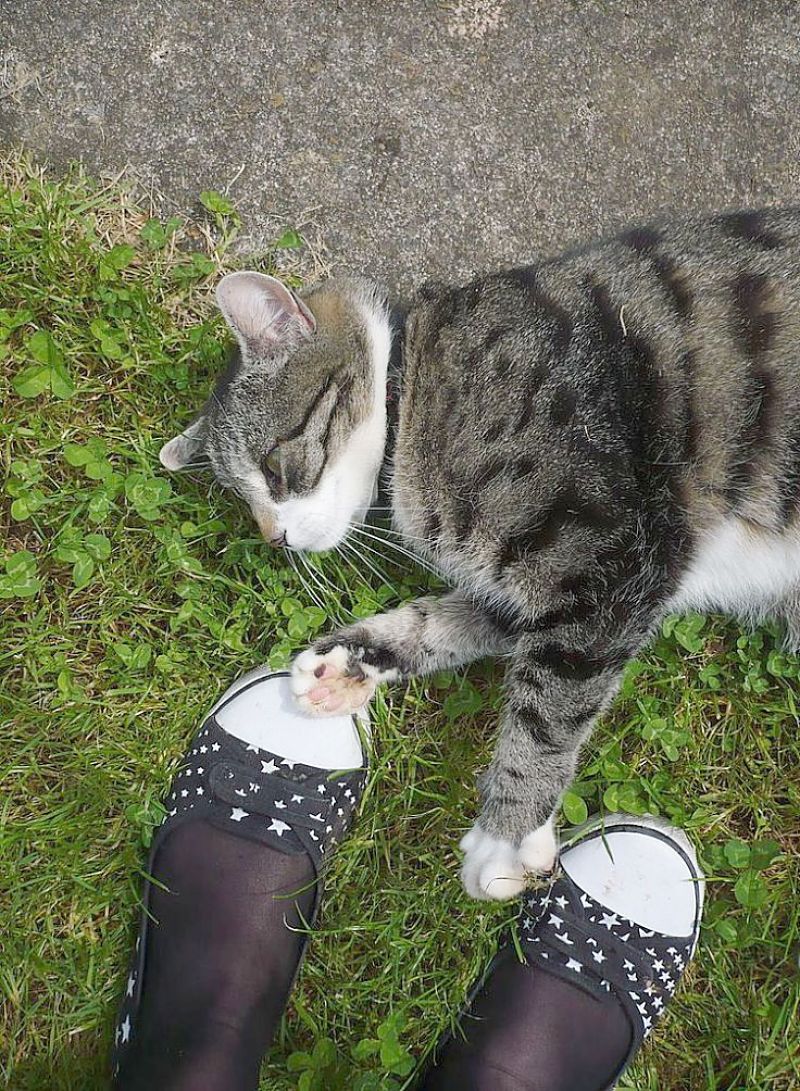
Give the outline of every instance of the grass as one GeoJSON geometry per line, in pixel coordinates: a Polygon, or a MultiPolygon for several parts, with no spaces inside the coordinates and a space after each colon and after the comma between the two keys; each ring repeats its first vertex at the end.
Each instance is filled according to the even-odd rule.
{"type": "MultiPolygon", "coordinates": [[[[104,1088],[110,1034],[134,927],[144,847],[162,811],[158,801],[204,708],[233,676],[262,661],[281,663],[325,625],[329,610],[365,614],[412,594],[424,581],[421,574],[372,558],[388,578],[326,558],[302,577],[256,541],[247,513],[203,477],[169,481],[158,468],[157,448],[198,406],[222,358],[224,335],[209,293],[237,228],[236,213],[221,195],[204,194],[201,226],[153,221],[116,186],[103,188],[76,174],[54,181],[15,155],[0,170],[0,380],[3,477],[0,583],[3,732],[0,737],[2,921],[0,1072],[13,1091],[104,1088]]],[[[798,850],[800,846],[800,737],[797,706],[800,660],[782,653],[775,631],[744,634],[730,623],[693,616],[671,620],[651,654],[632,667],[620,700],[597,732],[565,809],[571,821],[599,806],[657,810],[690,829],[711,880],[701,948],[666,1021],[622,1086],[646,1091],[787,1091],[800,1085],[798,850]]],[[[384,694],[377,704],[372,772],[359,823],[333,863],[323,915],[278,1041],[264,1067],[262,1088],[398,1088],[459,1006],[466,988],[487,959],[513,907],[471,904],[458,886],[455,843],[475,812],[474,772],[486,760],[501,695],[498,669],[483,663],[462,676],[443,676],[384,694]]],[[[263,268],[301,241],[289,230],[263,268]]]]}

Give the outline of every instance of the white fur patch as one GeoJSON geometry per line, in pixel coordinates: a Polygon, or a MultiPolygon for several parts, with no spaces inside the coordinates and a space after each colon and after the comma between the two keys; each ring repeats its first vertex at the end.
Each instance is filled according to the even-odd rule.
{"type": "Polygon", "coordinates": [[[800,539],[789,534],[780,535],[758,530],[738,519],[730,518],[722,521],[702,539],[690,567],[670,605],[672,611],[687,609],[719,609],[736,615],[757,617],[800,585],[800,539]]]}
{"type": "Polygon", "coordinates": [[[294,498],[276,506],[277,523],[285,533],[288,546],[299,550],[322,551],[332,548],[344,538],[353,520],[362,520],[373,500],[386,442],[386,386],[391,337],[388,315],[384,307],[372,300],[364,299],[361,303],[369,337],[374,374],[374,398],[370,415],[353,433],[339,458],[325,469],[315,490],[306,496],[294,498]]]}
{"type": "Polygon", "coordinates": [[[460,848],[465,854],[461,872],[462,882],[467,893],[479,900],[506,900],[519,894],[526,886],[531,876],[546,873],[553,869],[557,854],[557,844],[554,831],[554,821],[552,817],[545,824],[528,834],[516,848],[509,840],[494,837],[477,824],[461,839],[460,848]]]}

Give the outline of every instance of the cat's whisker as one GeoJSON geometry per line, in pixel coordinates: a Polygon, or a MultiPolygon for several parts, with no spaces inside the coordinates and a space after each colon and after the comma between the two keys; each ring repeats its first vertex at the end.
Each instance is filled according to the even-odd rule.
{"type": "Polygon", "coordinates": [[[319,584],[336,597],[340,594],[340,590],[332,581],[323,567],[316,567],[306,554],[301,554],[308,570],[314,573],[319,584]]]}
{"type": "MultiPolygon", "coordinates": [[[[341,606],[341,599],[342,591],[325,576],[326,581],[339,604],[339,623],[344,625],[357,620],[354,611],[341,606]]],[[[333,551],[338,557],[358,579],[363,580],[363,572],[349,557],[344,548],[349,548],[346,542],[343,541],[334,546],[333,551]]]]}
{"type": "Polygon", "coordinates": [[[306,552],[301,550],[297,554],[309,575],[314,581],[315,585],[320,589],[320,593],[327,593],[334,589],[325,572],[314,563],[311,560],[306,552]]]}
{"type": "Polygon", "coordinates": [[[360,581],[364,581],[364,571],[354,562],[353,557],[357,559],[360,565],[361,560],[360,556],[353,548],[351,543],[342,541],[336,548],[336,551],[339,555],[341,559],[360,581]]]}
{"type": "MultiPolygon", "coordinates": [[[[325,588],[319,579],[318,575],[310,565],[307,559],[302,552],[298,552],[294,554],[298,572],[301,564],[308,578],[306,582],[309,595],[320,609],[330,612],[329,608],[326,602],[327,597],[325,588]]],[[[291,556],[293,551],[288,551],[291,556]]]]}
{"type": "Polygon", "coordinates": [[[309,595],[316,606],[327,613],[332,613],[328,604],[324,586],[319,581],[316,574],[302,553],[295,554],[295,563],[297,567],[298,574],[300,574],[300,562],[306,574],[304,581],[306,587],[309,595]]]}
{"type": "Polygon", "coordinates": [[[358,528],[354,527],[352,529],[356,536],[350,540],[351,546],[357,546],[364,549],[368,549],[372,553],[379,557],[384,562],[391,564],[393,560],[381,550],[375,547],[381,545],[391,546],[393,544],[370,536],[362,535],[358,528]]]}
{"type": "MultiPolygon", "coordinates": [[[[342,560],[353,573],[360,582],[369,586],[365,578],[364,567],[370,567],[382,584],[392,587],[391,583],[386,575],[381,573],[371,566],[366,558],[357,550],[351,541],[343,541],[335,548],[342,560]]],[[[358,620],[357,615],[352,611],[348,611],[351,619],[358,620]]]]}
{"type": "MultiPolygon", "coordinates": [[[[353,520],[351,525],[356,526],[370,530],[381,531],[400,537],[406,537],[405,533],[398,530],[388,523],[384,522],[369,522],[365,520],[353,520]]],[[[408,537],[414,538],[420,536],[408,535],[408,537]]]]}
{"type": "Polygon", "coordinates": [[[336,619],[340,624],[344,624],[347,619],[345,615],[354,616],[350,610],[342,606],[341,601],[342,590],[329,576],[323,567],[318,568],[306,557],[306,563],[309,569],[314,572],[325,590],[326,597],[326,601],[332,601],[336,604],[335,609],[335,615],[336,619]]]}
{"type": "MultiPolygon", "coordinates": [[[[376,557],[382,562],[389,564],[396,563],[382,552],[361,539],[357,539],[354,543],[351,539],[349,544],[359,558],[360,563],[369,563],[368,559],[362,551],[367,551],[372,555],[376,557]]],[[[392,583],[388,578],[384,576],[384,580],[388,586],[393,587],[392,583]]]]}
{"type": "Polygon", "coordinates": [[[290,553],[287,552],[287,560],[289,565],[297,576],[300,583],[306,593],[309,593],[309,589],[302,575],[299,570],[297,565],[290,553]]]}
{"type": "Polygon", "coordinates": [[[350,547],[347,545],[347,553],[345,549],[346,542],[340,542],[338,546],[335,547],[335,550],[341,559],[354,574],[361,580],[363,580],[363,572],[354,563],[349,555],[350,547]]]}
{"type": "MultiPolygon", "coordinates": [[[[402,568],[409,563],[418,569],[438,579],[442,579],[440,573],[413,554],[403,550],[398,550],[398,557],[392,558],[382,551],[371,546],[367,546],[365,542],[359,539],[359,545],[363,548],[367,548],[384,562],[388,564],[400,565],[402,568]]],[[[392,543],[381,543],[387,546],[392,547],[392,543]]]]}
{"type": "Polygon", "coordinates": [[[323,605],[319,600],[300,570],[291,552],[287,551],[286,556],[291,567],[297,576],[299,581],[305,592],[319,608],[324,609],[323,605]]]}
{"type": "MultiPolygon", "coordinates": [[[[363,527],[355,526],[351,526],[353,532],[371,541],[387,547],[394,550],[399,554],[409,559],[418,567],[441,579],[440,575],[432,565],[428,562],[397,542],[381,538],[368,532],[363,527]]],[[[378,554],[383,559],[390,563],[388,558],[379,552],[378,554]]]]}
{"type": "Polygon", "coordinates": [[[302,552],[298,554],[310,577],[315,583],[324,602],[317,604],[330,615],[337,624],[346,624],[347,620],[345,613],[352,615],[351,611],[343,610],[340,600],[340,592],[328,578],[325,572],[317,569],[302,552]],[[331,606],[331,600],[336,605],[331,606]]]}
{"type": "Polygon", "coordinates": [[[386,563],[391,563],[390,558],[369,544],[367,540],[359,536],[359,527],[351,526],[351,530],[354,534],[346,539],[346,544],[350,550],[354,552],[360,558],[360,549],[368,549],[386,563]]]}
{"type": "Polygon", "coordinates": [[[380,534],[381,532],[395,536],[401,540],[419,541],[429,545],[431,544],[428,537],[410,534],[396,530],[395,528],[381,524],[369,523],[361,521],[353,521],[351,526],[373,531],[380,534]]]}
{"type": "MultiPolygon", "coordinates": [[[[357,558],[359,562],[368,568],[376,577],[382,583],[392,588],[392,584],[387,575],[376,567],[363,553],[362,554],[351,540],[347,545],[357,558]]],[[[358,545],[367,550],[382,560],[387,560],[382,555],[362,542],[358,545]]]]}

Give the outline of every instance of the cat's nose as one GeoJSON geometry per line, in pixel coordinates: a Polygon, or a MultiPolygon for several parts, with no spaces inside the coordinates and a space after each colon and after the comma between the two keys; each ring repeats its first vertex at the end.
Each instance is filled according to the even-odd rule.
{"type": "Polygon", "coordinates": [[[267,515],[257,516],[258,526],[262,536],[267,543],[276,548],[280,548],[286,544],[286,535],[284,531],[279,531],[272,518],[267,515]]]}

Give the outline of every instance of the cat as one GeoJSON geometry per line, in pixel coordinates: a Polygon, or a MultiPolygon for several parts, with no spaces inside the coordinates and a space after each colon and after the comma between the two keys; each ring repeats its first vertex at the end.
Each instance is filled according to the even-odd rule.
{"type": "Polygon", "coordinates": [[[410,548],[454,587],[325,635],[294,661],[292,686],[302,709],[321,715],[361,708],[381,682],[458,666],[487,655],[506,656],[506,697],[495,754],[480,780],[481,816],[463,840],[463,885],[474,897],[503,899],[518,893],[530,874],[549,871],[556,857],[554,815],[596,718],[610,705],[626,664],[642,650],[666,614],[688,608],[724,610],[752,621],[779,615],[792,645],[800,645],[800,209],[738,212],[641,226],[537,264],[484,275],[464,287],[424,287],[398,331],[382,291],[363,279],[334,278],[297,295],[273,278],[248,271],[229,275],[218,285],[218,303],[239,344],[231,363],[196,422],[162,449],[161,462],[171,470],[206,461],[220,482],[246,499],[266,540],[292,550],[327,550],[342,540],[373,503],[387,446],[392,448],[390,480],[394,524],[410,548]],[[393,343],[403,363],[389,367],[393,343]]]}

